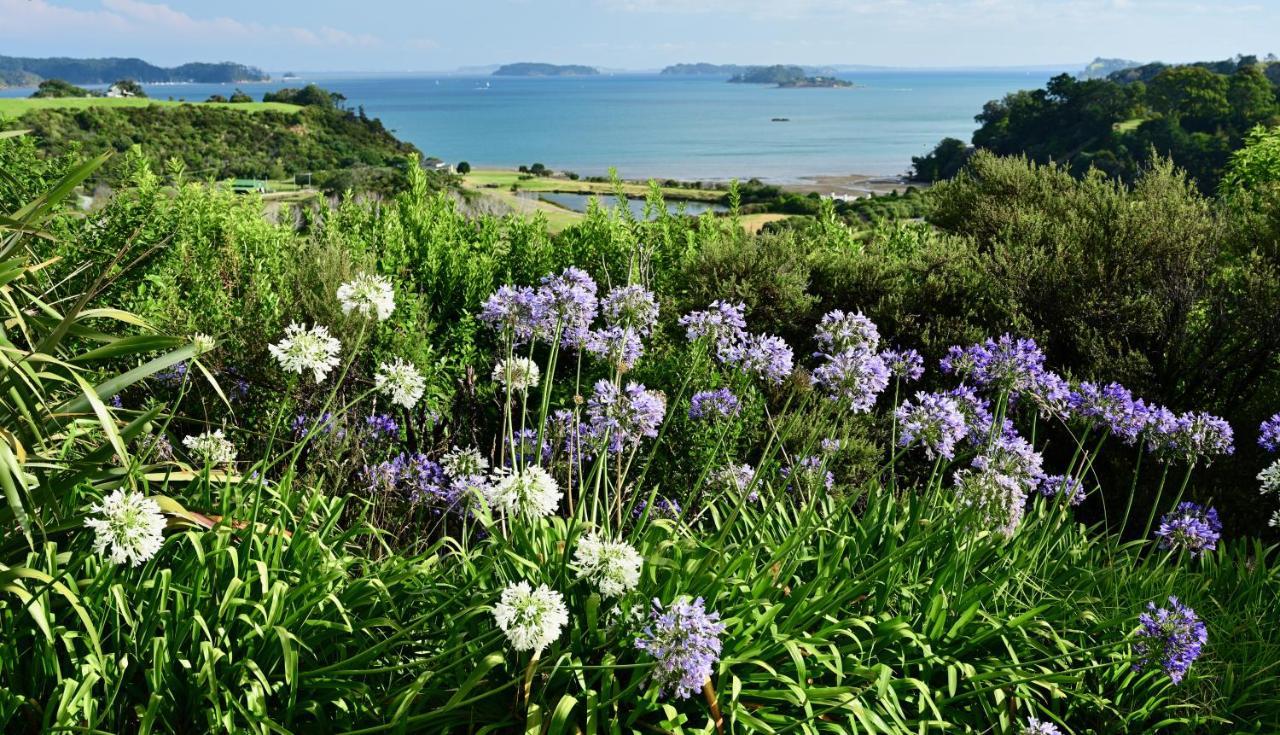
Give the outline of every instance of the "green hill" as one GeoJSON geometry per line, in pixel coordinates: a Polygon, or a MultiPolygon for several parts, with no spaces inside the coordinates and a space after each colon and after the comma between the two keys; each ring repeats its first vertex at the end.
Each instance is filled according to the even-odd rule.
{"type": "Polygon", "coordinates": [[[583,76],[598,75],[599,71],[593,67],[581,65],[559,65],[543,63],[533,63],[524,62],[502,65],[491,74],[494,76],[516,76],[535,77],[558,76],[583,76]]]}
{"type": "Polygon", "coordinates": [[[73,84],[109,84],[120,79],[130,79],[143,83],[197,82],[204,83],[225,83],[269,80],[269,75],[257,68],[233,62],[204,63],[199,61],[170,68],[160,67],[137,58],[33,58],[0,56],[0,86],[31,86],[44,79],[60,79],[73,84]]]}

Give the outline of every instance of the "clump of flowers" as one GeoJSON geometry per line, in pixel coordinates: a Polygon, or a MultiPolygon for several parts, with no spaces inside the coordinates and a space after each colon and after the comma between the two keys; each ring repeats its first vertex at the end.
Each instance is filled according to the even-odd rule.
{"type": "Polygon", "coordinates": [[[525,392],[539,385],[541,376],[540,370],[537,364],[530,359],[518,357],[512,357],[499,362],[495,367],[491,377],[497,382],[516,392],[525,392]]]}
{"type": "Polygon", "coordinates": [[[291,424],[291,428],[296,439],[301,440],[313,431],[323,436],[332,434],[340,440],[346,437],[346,430],[335,424],[333,412],[324,412],[313,418],[305,413],[300,413],[295,416],[291,424]]]}
{"type": "Polygon", "coordinates": [[[191,453],[202,460],[205,464],[210,466],[233,463],[237,454],[235,446],[226,439],[221,428],[210,432],[206,432],[199,435],[184,437],[183,444],[191,453]]]}
{"type": "Polygon", "coordinates": [[[554,338],[555,330],[560,330],[562,344],[567,347],[577,348],[583,345],[597,310],[597,285],[587,273],[575,267],[568,267],[560,275],[549,275],[543,278],[536,296],[541,300],[544,319],[547,323],[544,329],[549,332],[548,337],[554,338]]]}
{"type": "Polygon", "coordinates": [[[1210,463],[1216,456],[1233,454],[1233,428],[1223,419],[1208,413],[1196,412],[1176,414],[1164,407],[1154,406],[1151,411],[1147,429],[1148,448],[1166,459],[1179,459],[1190,464],[1201,462],[1210,463]]]}
{"type": "Polygon", "coordinates": [[[891,376],[896,379],[908,382],[913,382],[921,378],[924,372],[924,362],[922,356],[915,349],[895,350],[889,349],[881,352],[880,356],[891,376]]]}
{"type": "Polygon", "coordinates": [[[869,351],[875,351],[879,345],[880,337],[877,326],[867,317],[860,312],[850,314],[840,310],[833,310],[822,317],[816,329],[815,338],[827,354],[833,354],[859,348],[869,351]]]}
{"type": "Polygon", "coordinates": [[[782,338],[765,334],[742,334],[736,341],[719,343],[718,357],[722,363],[739,368],[743,372],[756,377],[767,383],[778,385],[792,373],[794,358],[793,350],[782,338]]]}
{"type": "Polygon", "coordinates": [[[366,428],[371,436],[375,438],[388,438],[396,436],[399,430],[399,426],[394,417],[387,414],[375,413],[366,417],[366,428]]]}
{"type": "Polygon", "coordinates": [[[588,331],[583,342],[584,349],[604,361],[622,370],[630,369],[645,352],[641,334],[634,328],[615,325],[588,331]]]}
{"type": "Polygon", "coordinates": [[[1270,452],[1274,452],[1280,449],[1280,412],[1262,422],[1259,428],[1259,437],[1258,442],[1261,447],[1270,452]]]}
{"type": "Polygon", "coordinates": [[[390,399],[393,403],[411,409],[423,395],[425,388],[425,379],[415,366],[397,357],[390,363],[383,362],[378,367],[375,377],[375,388],[390,399]]]}
{"type": "Polygon", "coordinates": [[[90,507],[90,511],[100,517],[86,519],[85,526],[95,531],[93,546],[95,553],[107,556],[112,563],[137,566],[150,559],[156,554],[163,544],[164,517],[156,501],[137,492],[118,489],[90,507]]]}
{"type": "Polygon", "coordinates": [[[756,502],[759,498],[758,490],[754,486],[756,471],[751,465],[743,463],[724,467],[714,472],[710,477],[711,484],[721,487],[733,492],[734,496],[744,496],[750,502],[756,502]]]}
{"type": "Polygon", "coordinates": [[[1030,717],[1020,731],[1019,735],[1062,735],[1061,730],[1055,725],[1048,721],[1042,721],[1035,717],[1030,717]]]}
{"type": "Polygon", "coordinates": [[[948,459],[954,458],[955,445],[969,433],[969,428],[957,402],[946,394],[919,392],[914,403],[910,400],[904,401],[895,412],[901,433],[899,443],[905,447],[918,442],[924,447],[928,458],[941,457],[948,459]]]}
{"type": "Polygon", "coordinates": [[[489,467],[489,463],[475,447],[463,448],[455,446],[441,457],[440,463],[444,470],[452,477],[463,477],[477,475],[483,475],[489,467]]]}
{"type": "Polygon", "coordinates": [[[602,540],[593,532],[582,538],[575,549],[573,567],[579,579],[586,579],[595,584],[603,597],[619,596],[636,587],[639,582],[640,572],[643,560],[635,548],[624,542],[614,542],[602,540]]]}
{"type": "MultiPolygon", "coordinates": [[[[677,519],[683,514],[683,509],[677,500],[659,496],[654,499],[652,510],[649,518],[659,518],[673,520],[677,519]]],[[[632,516],[638,519],[645,514],[648,504],[644,499],[636,503],[632,516]]]]}
{"type": "Polygon", "coordinates": [[[557,639],[568,621],[568,610],[560,593],[542,585],[535,589],[525,580],[507,585],[493,611],[496,624],[503,631],[514,650],[540,652],[557,639]]]}
{"type": "Polygon", "coordinates": [[[711,391],[701,391],[692,395],[689,413],[690,419],[701,419],[710,421],[729,418],[737,415],[740,409],[739,399],[727,388],[721,388],[711,391]]]}
{"type": "Polygon", "coordinates": [[[402,496],[411,503],[432,505],[449,509],[454,507],[458,498],[457,489],[451,484],[442,467],[423,453],[401,453],[391,459],[366,468],[365,475],[371,491],[397,494],[402,496]]]}
{"type": "Polygon", "coordinates": [[[1082,381],[1069,396],[1068,403],[1071,415],[1096,429],[1107,431],[1131,445],[1137,441],[1150,420],[1150,412],[1143,399],[1135,399],[1130,391],[1123,386],[1114,382],[1104,385],[1082,381]]]}
{"type": "Polygon", "coordinates": [[[538,461],[539,457],[546,459],[550,457],[551,448],[545,440],[540,442],[537,430],[530,428],[515,430],[514,435],[506,437],[504,441],[504,449],[499,460],[505,465],[513,464],[523,465],[538,461]]]}
{"type": "Polygon", "coordinates": [[[716,300],[711,303],[707,310],[690,312],[677,320],[680,326],[685,327],[687,339],[692,342],[702,339],[707,339],[719,348],[736,342],[743,336],[745,328],[744,307],[743,303],[732,303],[716,300]]]}
{"type": "Polygon", "coordinates": [[[1039,486],[1039,492],[1046,497],[1053,498],[1066,497],[1069,505],[1074,506],[1078,505],[1085,499],[1086,495],[1083,483],[1079,478],[1062,475],[1048,475],[1043,478],[1039,486]]]}
{"type": "Polygon", "coordinates": [[[721,636],[725,629],[716,612],[707,613],[702,597],[693,599],[683,596],[673,601],[665,610],[658,600],[654,600],[649,625],[636,640],[636,647],[654,657],[657,663],[651,676],[663,693],[670,692],[678,699],[684,699],[701,689],[712,674],[721,654],[721,636]]]}
{"type": "Polygon", "coordinates": [[[512,344],[523,344],[544,328],[547,304],[532,288],[504,285],[487,298],[481,309],[479,318],[512,344]]]}
{"type": "Polygon", "coordinates": [[[1028,494],[1038,488],[1043,477],[1042,458],[1023,438],[1015,436],[999,438],[974,459],[971,468],[956,471],[955,484],[963,504],[976,509],[981,521],[1008,536],[1012,535],[1021,521],[1028,494]]]}
{"type": "Polygon", "coordinates": [[[607,438],[607,447],[611,453],[621,452],[625,447],[637,445],[645,438],[655,437],[665,414],[665,397],[660,393],[646,389],[643,385],[631,382],[622,390],[609,381],[600,379],[594,386],[592,396],[588,399],[587,412],[592,435],[598,439],[607,438]]]}
{"type": "Polygon", "coordinates": [[[824,458],[814,455],[799,458],[792,466],[781,468],[780,473],[782,477],[790,481],[787,487],[788,491],[793,492],[798,491],[815,492],[820,488],[826,491],[834,489],[835,479],[833,473],[824,469],[824,458]]]}
{"type": "Polygon", "coordinates": [[[292,322],[286,329],[285,337],[278,343],[269,345],[269,352],[285,371],[301,374],[305,371],[311,371],[316,383],[320,383],[339,363],[340,342],[330,335],[327,328],[321,325],[315,325],[310,328],[292,322]]]}
{"type": "Polygon", "coordinates": [[[1277,492],[1280,488],[1280,460],[1277,460],[1260,472],[1256,477],[1260,482],[1260,492],[1265,495],[1277,492]]]}
{"type": "Polygon", "coordinates": [[[658,318],[659,308],[652,292],[639,285],[632,284],[611,289],[601,302],[601,312],[608,326],[632,329],[642,337],[648,335],[658,318]]]}
{"type": "Polygon", "coordinates": [[[1157,607],[1154,602],[1148,603],[1148,610],[1139,616],[1140,627],[1135,649],[1139,660],[1134,664],[1134,671],[1157,666],[1163,670],[1175,684],[1180,683],[1195,660],[1200,656],[1203,645],[1207,642],[1207,629],[1193,609],[1180,603],[1176,597],[1170,596],[1168,600],[1169,608],[1157,607]]]}
{"type": "Polygon", "coordinates": [[[880,356],[865,344],[846,349],[828,357],[824,363],[813,371],[813,381],[824,389],[829,398],[847,402],[850,411],[857,413],[870,411],[879,395],[888,385],[889,372],[880,356]]]}
{"type": "Polygon", "coordinates": [[[373,315],[381,322],[390,317],[394,309],[394,292],[390,281],[380,275],[360,274],[340,286],[337,291],[337,296],[344,314],[349,314],[354,311],[365,317],[373,315]]]}
{"type": "Polygon", "coordinates": [[[554,478],[541,467],[533,464],[515,472],[506,472],[497,477],[491,486],[486,489],[486,498],[491,506],[500,510],[509,516],[519,516],[529,520],[552,515],[558,508],[560,497],[559,487],[554,478]]]}
{"type": "Polygon", "coordinates": [[[1210,508],[1206,509],[1193,502],[1182,502],[1172,511],[1163,516],[1154,535],[1160,539],[1159,546],[1163,549],[1187,549],[1193,557],[1207,550],[1215,550],[1222,528],[1216,509],[1210,508]]]}

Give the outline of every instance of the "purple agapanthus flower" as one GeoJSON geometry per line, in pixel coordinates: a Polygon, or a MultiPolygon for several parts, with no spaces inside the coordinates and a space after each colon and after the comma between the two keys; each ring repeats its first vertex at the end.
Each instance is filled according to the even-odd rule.
{"type": "Polygon", "coordinates": [[[171,368],[158,372],[154,375],[155,379],[167,386],[173,388],[179,387],[185,381],[189,367],[186,361],[174,364],[171,368]]]}
{"type": "Polygon", "coordinates": [[[940,363],[944,372],[971,379],[979,386],[993,391],[1006,390],[1015,395],[1032,391],[1041,386],[1045,374],[1044,356],[1034,340],[1014,337],[1005,333],[997,340],[990,339],[963,348],[956,346],[949,348],[947,356],[940,363]]]}
{"type": "Polygon", "coordinates": [[[706,338],[717,346],[734,343],[740,340],[744,333],[745,328],[744,305],[740,303],[733,303],[717,300],[712,302],[706,310],[689,312],[678,320],[679,325],[686,329],[686,337],[691,342],[706,338]]]}
{"type": "Polygon", "coordinates": [[[562,346],[580,349],[585,341],[598,307],[597,284],[584,270],[570,266],[558,275],[549,275],[543,278],[536,295],[542,303],[541,310],[545,324],[542,330],[550,337],[559,329],[562,346]]]}
{"type": "Polygon", "coordinates": [[[340,440],[346,438],[346,429],[338,425],[332,412],[325,412],[317,416],[310,416],[304,413],[297,414],[292,421],[291,428],[295,438],[300,440],[307,436],[310,431],[317,431],[319,436],[333,435],[340,440]]]}
{"type": "Polygon", "coordinates": [[[850,410],[855,413],[867,412],[871,409],[880,393],[884,391],[888,384],[889,371],[878,354],[864,346],[851,348],[831,356],[820,366],[813,371],[814,382],[823,388],[829,398],[847,403],[850,410]]]}
{"type": "Polygon", "coordinates": [[[517,429],[512,436],[507,437],[504,441],[504,450],[499,458],[503,466],[511,466],[513,455],[517,461],[518,465],[523,466],[537,462],[539,457],[545,460],[551,456],[551,447],[545,440],[539,443],[538,432],[533,428],[517,429]]]}
{"type": "Polygon", "coordinates": [[[1164,515],[1154,535],[1160,539],[1159,546],[1163,549],[1187,549],[1193,557],[1209,550],[1215,550],[1222,528],[1216,509],[1212,508],[1206,509],[1193,502],[1182,502],[1172,511],[1164,515]]]}
{"type": "Polygon", "coordinates": [[[1042,721],[1035,717],[1030,717],[1020,731],[1018,735],[1062,735],[1061,730],[1054,724],[1048,721],[1042,721]]]}
{"type": "MultiPolygon", "coordinates": [[[[988,401],[980,396],[971,386],[961,385],[945,392],[945,395],[953,399],[964,417],[968,432],[966,439],[972,444],[981,446],[986,444],[991,434],[995,420],[988,401]]],[[[1011,420],[1005,419],[999,434],[1005,436],[1015,436],[1011,420]]]]}
{"type": "Polygon", "coordinates": [[[1107,431],[1131,446],[1136,443],[1150,420],[1150,410],[1142,399],[1135,399],[1130,391],[1122,385],[1113,382],[1105,385],[1089,382],[1081,382],[1071,394],[1068,401],[1071,416],[1099,430],[1107,431]]]}
{"type": "Polygon", "coordinates": [[[1079,478],[1062,475],[1045,475],[1039,485],[1039,492],[1044,496],[1050,498],[1067,497],[1068,504],[1072,506],[1079,505],[1085,499],[1086,495],[1083,483],[1079,478]]]}
{"type": "Polygon", "coordinates": [[[925,449],[927,456],[931,459],[938,456],[948,459],[954,458],[955,445],[969,434],[969,429],[965,417],[955,399],[945,394],[918,392],[915,401],[905,400],[895,412],[900,432],[899,444],[905,447],[919,442],[925,449]]]}
{"type": "MultiPolygon", "coordinates": [[[[649,516],[653,518],[661,518],[673,520],[678,519],[683,513],[680,503],[674,499],[659,496],[654,499],[652,511],[649,516]]],[[[639,500],[631,514],[636,518],[643,516],[648,506],[646,500],[639,500]]]]}
{"type": "Polygon", "coordinates": [[[613,288],[601,302],[601,311],[606,323],[610,326],[630,328],[643,337],[649,334],[657,320],[659,313],[659,307],[652,292],[639,285],[635,284],[613,288]]]}
{"type": "Polygon", "coordinates": [[[1148,610],[1139,616],[1140,627],[1135,645],[1138,660],[1134,665],[1134,671],[1159,666],[1176,685],[1181,682],[1191,666],[1200,655],[1203,646],[1207,641],[1207,629],[1194,610],[1183,604],[1174,596],[1169,596],[1168,601],[1169,608],[1157,608],[1154,602],[1148,603],[1148,610]]]}
{"type": "Polygon", "coordinates": [[[394,418],[387,414],[378,413],[369,415],[366,419],[366,427],[370,435],[375,438],[392,438],[397,436],[399,428],[398,424],[394,418]]]}
{"type": "Polygon", "coordinates": [[[1043,459],[1026,440],[1016,436],[1001,436],[974,458],[972,467],[957,471],[955,478],[956,490],[962,504],[975,509],[981,521],[1010,537],[1020,524],[1025,508],[1027,496],[1038,488],[1044,476],[1042,467],[1043,459]]]}
{"type": "Polygon", "coordinates": [[[814,455],[799,458],[793,466],[780,468],[780,473],[783,478],[789,480],[787,487],[788,492],[802,491],[811,493],[821,489],[829,492],[834,488],[835,480],[833,473],[824,469],[824,461],[822,457],[814,455]]]}
{"type": "Polygon", "coordinates": [[[522,344],[541,332],[545,328],[547,304],[532,287],[503,285],[482,304],[479,318],[505,338],[510,340],[515,344],[522,344]]]}
{"type": "Polygon", "coordinates": [[[583,343],[584,348],[590,353],[614,366],[624,370],[632,368],[643,354],[644,350],[641,334],[631,327],[609,326],[604,328],[589,330],[583,343]]]}
{"type": "Polygon", "coordinates": [[[886,367],[893,378],[907,382],[913,382],[921,378],[924,372],[924,361],[919,352],[913,349],[895,350],[883,350],[880,355],[886,367]]]}
{"type": "Polygon", "coordinates": [[[553,439],[564,453],[565,459],[569,464],[588,463],[595,458],[592,448],[592,427],[571,410],[559,409],[553,413],[550,423],[550,431],[553,439]]]}
{"type": "Polygon", "coordinates": [[[664,609],[657,599],[653,600],[650,623],[636,640],[636,647],[657,659],[652,677],[664,694],[669,692],[679,699],[685,699],[701,689],[712,674],[721,654],[721,636],[725,630],[724,624],[720,623],[718,613],[706,611],[703,598],[692,599],[682,595],[664,609]]]}
{"type": "Polygon", "coordinates": [[[729,389],[724,387],[714,390],[697,392],[692,396],[689,412],[689,418],[711,421],[734,417],[740,412],[740,401],[729,389]]]}
{"type": "Polygon", "coordinates": [[[1280,412],[1261,423],[1259,430],[1259,445],[1269,452],[1274,452],[1280,449],[1280,412]]]}
{"type": "Polygon", "coordinates": [[[1192,464],[1203,462],[1207,464],[1219,455],[1231,455],[1234,450],[1232,428],[1224,419],[1204,412],[1192,412],[1176,414],[1162,407],[1157,406],[1152,409],[1146,431],[1149,449],[1167,459],[1178,459],[1192,464]]]}
{"type": "Polygon", "coordinates": [[[745,495],[745,499],[751,502],[755,502],[760,498],[755,482],[756,470],[749,464],[744,463],[726,466],[711,475],[710,479],[712,483],[731,491],[736,495],[745,495]]]}
{"type": "Polygon", "coordinates": [[[402,453],[389,460],[365,468],[365,475],[370,491],[397,494],[412,503],[428,504],[444,510],[452,509],[457,499],[457,490],[441,466],[421,453],[402,453]]]}
{"type": "Polygon", "coordinates": [[[843,446],[843,442],[841,440],[833,438],[823,438],[820,443],[820,449],[822,454],[830,455],[840,451],[843,446]]]}
{"type": "Polygon", "coordinates": [[[791,347],[779,337],[765,334],[744,334],[739,340],[721,344],[718,355],[723,363],[737,367],[747,374],[757,377],[767,383],[778,385],[792,373],[794,357],[791,347]]]}
{"type": "Polygon", "coordinates": [[[592,396],[588,399],[587,414],[592,434],[597,440],[607,439],[607,448],[610,453],[622,452],[624,448],[637,446],[644,438],[656,437],[658,428],[665,415],[665,397],[660,393],[646,389],[643,385],[631,382],[622,390],[607,380],[600,380],[594,386],[592,396]]]}
{"type": "Polygon", "coordinates": [[[878,329],[874,322],[860,312],[854,313],[847,313],[841,310],[833,310],[823,316],[816,328],[815,339],[822,348],[825,354],[833,354],[855,349],[874,351],[878,348],[880,337],[878,329]]]}

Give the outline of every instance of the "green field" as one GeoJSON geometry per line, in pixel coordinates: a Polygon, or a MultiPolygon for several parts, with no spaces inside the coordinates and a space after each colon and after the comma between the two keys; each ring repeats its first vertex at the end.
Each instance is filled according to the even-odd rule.
{"type": "MultiPolygon", "coordinates": [[[[557,192],[612,195],[617,191],[613,183],[578,181],[555,177],[535,177],[504,169],[476,169],[464,177],[464,183],[472,189],[488,189],[499,188],[509,190],[513,184],[520,190],[540,192],[557,192]]],[[[677,187],[661,187],[664,198],[704,201],[718,201],[725,195],[723,191],[677,187]]],[[[649,189],[645,183],[623,182],[621,186],[625,194],[636,196],[645,196],[649,189]]]]}
{"type": "Polygon", "coordinates": [[[251,112],[267,111],[294,112],[301,108],[296,105],[272,102],[230,103],[186,102],[141,98],[117,98],[91,97],[89,98],[8,98],[0,99],[0,116],[16,117],[33,110],[48,109],[82,109],[90,107],[142,107],[150,105],[173,106],[188,104],[195,104],[238,109],[251,112]]]}

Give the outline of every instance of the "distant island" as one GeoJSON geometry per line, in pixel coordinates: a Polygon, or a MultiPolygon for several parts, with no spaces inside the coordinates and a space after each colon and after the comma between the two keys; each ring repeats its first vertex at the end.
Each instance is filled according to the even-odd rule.
{"type": "Polygon", "coordinates": [[[35,86],[45,79],[58,79],[71,84],[109,84],[121,79],[129,79],[141,83],[173,83],[177,82],[232,83],[269,80],[270,76],[258,68],[232,62],[205,63],[201,62],[188,63],[172,68],[159,67],[137,58],[31,58],[0,56],[0,86],[35,86]]]}
{"type": "Polygon", "coordinates": [[[492,72],[493,76],[547,77],[554,76],[585,76],[596,75],[600,73],[596,68],[583,65],[561,65],[523,62],[503,65],[492,72]]]}
{"type": "Polygon", "coordinates": [[[803,67],[792,65],[775,65],[764,67],[750,67],[746,70],[731,77],[728,81],[732,83],[757,84],[774,84],[780,88],[842,88],[854,86],[852,82],[827,75],[808,75],[803,67]]]}
{"type": "Polygon", "coordinates": [[[1084,68],[1076,77],[1080,79],[1104,79],[1113,73],[1142,66],[1143,62],[1117,58],[1109,58],[1097,57],[1084,68]]]}
{"type": "Polygon", "coordinates": [[[697,63],[683,63],[667,66],[661,70],[660,75],[690,75],[713,76],[733,76],[745,72],[749,67],[733,64],[725,64],[721,65],[702,62],[697,63]]]}

